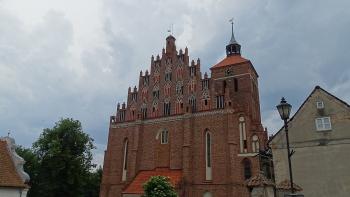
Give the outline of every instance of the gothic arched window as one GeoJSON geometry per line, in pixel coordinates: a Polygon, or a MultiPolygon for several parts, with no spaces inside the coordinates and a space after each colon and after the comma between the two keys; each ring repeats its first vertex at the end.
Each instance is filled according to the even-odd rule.
{"type": "Polygon", "coordinates": [[[255,152],[259,152],[260,147],[259,144],[259,139],[257,135],[253,135],[255,136],[252,136],[252,151],[255,152]]]}
{"type": "Polygon", "coordinates": [[[211,157],[212,150],[211,149],[211,135],[208,129],[207,129],[205,133],[205,155],[206,171],[206,180],[212,180],[212,172],[211,168],[212,164],[211,157]]]}
{"type": "Polygon", "coordinates": [[[195,112],[196,110],[196,98],[193,94],[189,99],[189,104],[191,107],[192,112],[195,112]]]}
{"type": "Polygon", "coordinates": [[[127,138],[124,142],[123,157],[123,166],[122,181],[125,181],[126,180],[127,170],[128,160],[127,162],[128,158],[128,142],[127,138]]]}
{"type": "Polygon", "coordinates": [[[246,153],[247,151],[247,143],[246,130],[245,119],[242,115],[240,118],[239,116],[239,124],[240,140],[240,152],[242,153],[246,153]]]}

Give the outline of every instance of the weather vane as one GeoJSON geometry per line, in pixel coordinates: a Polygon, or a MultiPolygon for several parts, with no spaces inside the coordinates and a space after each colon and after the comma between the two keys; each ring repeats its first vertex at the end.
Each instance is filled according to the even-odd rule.
{"type": "Polygon", "coordinates": [[[233,34],[233,27],[234,21],[233,23],[234,19],[233,16],[229,21],[231,24],[232,32],[233,34]]]}
{"type": "Polygon", "coordinates": [[[173,25],[172,23],[169,29],[168,28],[168,33],[170,33],[170,35],[173,35],[173,25]]]}

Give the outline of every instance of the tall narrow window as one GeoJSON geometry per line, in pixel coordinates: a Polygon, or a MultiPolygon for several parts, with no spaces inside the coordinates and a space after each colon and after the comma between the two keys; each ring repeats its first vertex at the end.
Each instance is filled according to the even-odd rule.
{"type": "Polygon", "coordinates": [[[144,76],[143,81],[144,86],[148,86],[149,84],[149,76],[144,76]]]}
{"type": "Polygon", "coordinates": [[[209,131],[207,130],[205,133],[205,154],[206,152],[205,156],[206,168],[206,180],[212,180],[212,176],[211,163],[212,162],[211,159],[211,136],[209,131]]]}
{"type": "Polygon", "coordinates": [[[240,140],[240,152],[243,153],[247,153],[247,142],[245,121],[244,117],[240,116],[242,117],[239,117],[239,124],[240,140]]]}
{"type": "Polygon", "coordinates": [[[125,181],[126,179],[127,172],[127,168],[128,162],[127,163],[128,155],[128,140],[125,140],[124,144],[123,159],[123,170],[122,177],[122,181],[125,181]]]}
{"type": "Polygon", "coordinates": [[[167,73],[165,75],[165,81],[171,81],[172,76],[171,72],[167,73]]]}
{"type": "Polygon", "coordinates": [[[223,84],[223,93],[225,94],[226,89],[227,85],[226,81],[224,79],[223,84]]]}
{"type": "Polygon", "coordinates": [[[216,103],[217,109],[221,109],[224,108],[224,95],[219,95],[221,96],[216,96],[216,103]]]}
{"type": "Polygon", "coordinates": [[[168,129],[167,131],[166,129],[162,131],[161,134],[161,144],[168,144],[168,136],[169,134],[168,129]]]}
{"type": "Polygon", "coordinates": [[[255,152],[259,152],[260,147],[259,146],[259,139],[257,135],[254,135],[252,138],[252,151],[255,152]]]}
{"type": "Polygon", "coordinates": [[[191,66],[190,69],[190,75],[191,77],[196,76],[196,67],[195,66],[191,66]]]}
{"type": "Polygon", "coordinates": [[[119,113],[119,121],[125,121],[125,110],[120,110],[119,113]]]}
{"type": "Polygon", "coordinates": [[[237,78],[234,78],[234,89],[236,93],[238,90],[238,82],[237,78]]]}
{"type": "Polygon", "coordinates": [[[164,116],[169,116],[171,112],[171,107],[170,103],[164,103],[164,116]]]}
{"type": "Polygon", "coordinates": [[[206,90],[209,89],[209,80],[208,79],[204,79],[203,81],[202,79],[202,90],[206,90]]]}
{"type": "Polygon", "coordinates": [[[141,107],[141,109],[142,119],[146,119],[147,117],[147,106],[145,105],[141,107]]]}
{"type": "Polygon", "coordinates": [[[245,180],[249,179],[251,176],[252,175],[251,170],[251,163],[249,159],[245,158],[243,161],[244,172],[244,176],[245,180]]]}
{"type": "Polygon", "coordinates": [[[196,98],[193,96],[192,95],[189,99],[189,104],[191,107],[192,112],[195,112],[196,110],[196,98]]]}

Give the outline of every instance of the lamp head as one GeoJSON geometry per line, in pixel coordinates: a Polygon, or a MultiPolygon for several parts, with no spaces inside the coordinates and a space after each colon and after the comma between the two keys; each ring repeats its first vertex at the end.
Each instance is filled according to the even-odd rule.
{"type": "Polygon", "coordinates": [[[280,104],[275,107],[277,108],[279,113],[282,120],[286,120],[289,119],[290,114],[292,106],[288,103],[287,102],[283,96],[280,103],[280,104]]]}

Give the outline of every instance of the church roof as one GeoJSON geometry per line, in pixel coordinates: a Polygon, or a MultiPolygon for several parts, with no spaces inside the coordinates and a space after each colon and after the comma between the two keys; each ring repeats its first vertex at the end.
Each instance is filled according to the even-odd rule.
{"type": "Polygon", "coordinates": [[[254,176],[249,179],[248,179],[246,183],[248,187],[257,187],[270,186],[274,186],[274,183],[270,180],[265,177],[262,173],[260,173],[255,176],[254,176]]]}
{"type": "Polygon", "coordinates": [[[239,55],[233,55],[229,56],[224,59],[212,67],[210,68],[213,69],[219,68],[223,67],[236,64],[246,63],[250,62],[250,61],[246,59],[239,55]]]}
{"type": "Polygon", "coordinates": [[[8,147],[7,141],[0,139],[0,187],[11,187],[24,188],[29,186],[24,183],[24,182],[18,173],[16,169],[15,165],[8,147]]]}
{"type": "Polygon", "coordinates": [[[144,192],[143,188],[143,184],[147,182],[152,176],[164,176],[169,177],[171,184],[175,187],[178,185],[181,180],[182,176],[182,171],[180,170],[174,170],[167,168],[155,168],[157,169],[153,170],[140,171],[133,180],[127,187],[123,192],[125,194],[143,194],[144,192]]]}

